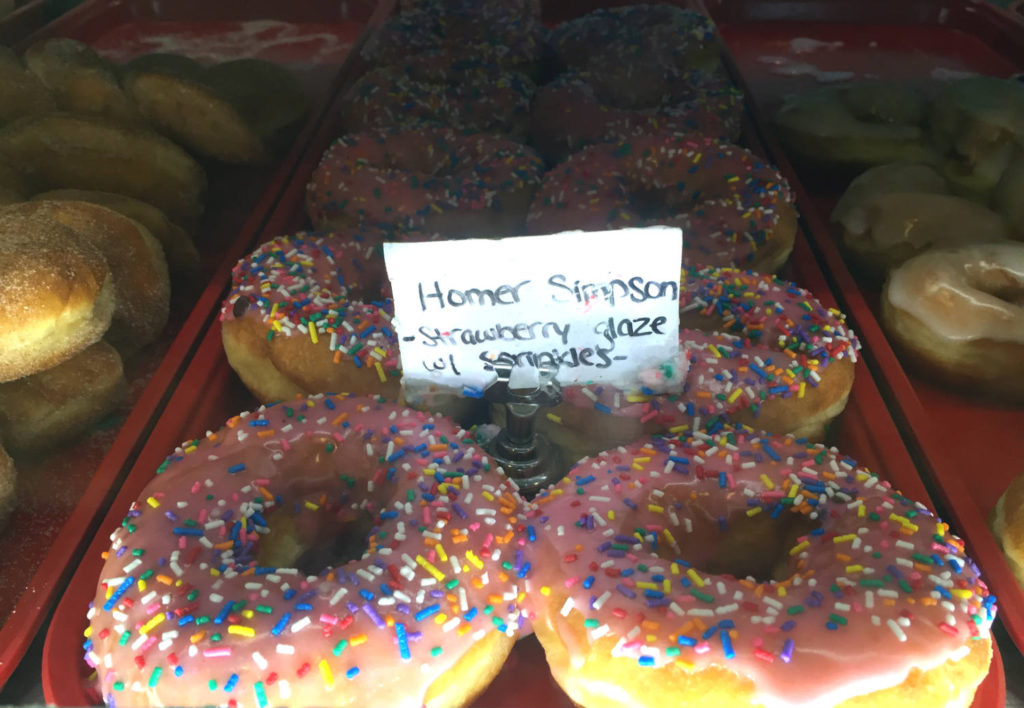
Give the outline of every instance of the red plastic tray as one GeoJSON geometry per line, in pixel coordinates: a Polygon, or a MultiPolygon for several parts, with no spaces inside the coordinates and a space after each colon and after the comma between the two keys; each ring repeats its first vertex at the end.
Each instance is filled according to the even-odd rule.
{"type": "MultiPolygon", "coordinates": [[[[253,168],[207,165],[210,188],[207,211],[195,235],[202,257],[202,279],[191,289],[175,284],[170,321],[163,337],[126,368],[133,394],[123,408],[102,427],[65,450],[29,464],[19,460],[19,504],[8,528],[0,534],[0,545],[7,550],[0,557],[0,689],[6,683],[38,631],[138,451],[189,360],[216,307],[231,267],[253,244],[286,185],[329,102],[345,78],[341,63],[376,9],[372,1],[347,3],[346,12],[330,2],[302,3],[302,8],[276,7],[276,2],[244,3],[247,16],[276,18],[261,28],[314,38],[314,42],[280,42],[261,56],[286,63],[306,85],[311,99],[311,113],[289,149],[275,164],[253,168]]],[[[148,50],[147,36],[171,37],[197,55],[204,46],[216,45],[219,51],[251,50],[255,42],[240,42],[241,31],[250,41],[257,33],[217,4],[182,1],[160,4],[131,0],[117,3],[87,2],[28,37],[22,37],[21,48],[40,37],[67,36],[84,40],[107,52],[135,53],[148,50]]]]}
{"type": "Polygon", "coordinates": [[[853,277],[839,253],[828,219],[843,186],[818,175],[800,175],[789,162],[772,131],[770,117],[785,95],[808,87],[813,77],[780,75],[764,57],[783,57],[828,70],[850,70],[861,76],[872,74],[902,78],[928,78],[935,67],[1006,77],[1024,69],[1024,21],[985,3],[956,2],[936,3],[833,0],[802,3],[799,22],[771,13],[781,3],[752,0],[729,3],[720,0],[708,3],[748,90],[768,151],[795,187],[806,230],[829,276],[831,286],[863,339],[867,360],[923,473],[935,484],[935,494],[950,521],[966,538],[971,552],[999,600],[999,617],[1018,648],[1024,650],[1024,591],[1015,580],[985,519],[1012,478],[1024,471],[1024,408],[995,404],[952,392],[902,368],[877,320],[879,293],[853,277]],[[798,37],[844,43],[834,49],[822,47],[811,53],[792,54],[791,40],[798,37]]]}
{"type": "MultiPolygon", "coordinates": [[[[99,698],[89,685],[81,648],[87,605],[92,598],[110,531],[119,524],[125,511],[153,476],[153,471],[177,444],[220,426],[227,418],[257,404],[231,370],[223,353],[219,321],[214,321],[141,452],[55,611],[43,650],[42,680],[46,702],[63,706],[99,705],[99,698]]],[[[836,445],[889,480],[910,497],[929,503],[927,492],[867,367],[860,365],[847,409],[831,431],[836,445]]],[[[501,674],[475,705],[493,708],[523,705],[567,708],[572,704],[547,673],[541,649],[532,637],[518,644],[501,674]],[[523,670],[528,670],[532,680],[524,687],[523,670]]],[[[323,151],[337,133],[336,121],[325,120],[263,233],[264,239],[308,227],[304,210],[305,183],[323,151]]],[[[806,240],[799,236],[787,276],[813,291],[828,307],[836,304],[806,240]]],[[[1006,701],[1001,659],[997,657],[988,676],[979,689],[974,706],[1002,706],[1006,701]]],[[[758,140],[751,132],[751,142],[758,140]]]]}

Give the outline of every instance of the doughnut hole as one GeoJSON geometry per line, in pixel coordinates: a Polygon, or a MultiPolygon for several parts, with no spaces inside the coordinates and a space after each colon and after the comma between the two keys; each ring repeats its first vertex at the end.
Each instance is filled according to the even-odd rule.
{"type": "Polygon", "coordinates": [[[375,531],[373,509],[378,509],[387,502],[391,492],[391,484],[379,485],[375,494],[361,501],[360,508],[351,508],[355,501],[350,495],[357,479],[371,478],[375,472],[372,459],[367,458],[358,440],[349,439],[339,445],[336,452],[327,455],[323,449],[334,441],[323,437],[306,439],[289,453],[289,468],[286,485],[270,491],[282,499],[273,511],[265,515],[269,532],[261,536],[256,554],[260,567],[295,567],[308,575],[316,575],[328,568],[339,566],[362,557],[368,549],[371,535],[375,531]],[[345,460],[345,468],[339,468],[336,463],[345,460]]]}
{"type": "Polygon", "coordinates": [[[750,578],[759,583],[786,581],[796,573],[788,551],[799,543],[798,539],[821,527],[818,521],[798,512],[787,510],[773,518],[771,514],[762,512],[748,517],[746,510],[697,492],[677,491],[667,488],[664,496],[649,498],[648,504],[674,509],[680,524],[665,528],[675,541],[677,547],[667,540],[663,530],[657,539],[648,527],[648,513],[642,504],[636,512],[622,519],[618,531],[618,539],[632,537],[635,544],[638,540],[636,534],[644,533],[644,549],[666,561],[684,561],[702,574],[731,576],[737,578],[750,578]]]}

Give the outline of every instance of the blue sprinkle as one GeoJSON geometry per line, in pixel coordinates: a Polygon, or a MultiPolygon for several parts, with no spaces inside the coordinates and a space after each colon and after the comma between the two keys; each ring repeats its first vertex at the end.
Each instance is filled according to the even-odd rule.
{"type": "Polygon", "coordinates": [[[720,637],[724,654],[726,659],[731,659],[735,658],[735,652],[732,643],[730,634],[727,632],[720,632],[720,637]]]}
{"type": "Polygon", "coordinates": [[[687,647],[695,647],[700,641],[696,638],[683,635],[679,635],[677,641],[680,646],[687,647]]]}
{"type": "Polygon", "coordinates": [[[233,474],[242,471],[246,469],[245,464],[243,463],[239,463],[234,465],[233,465],[228,468],[228,472],[233,474]]]}
{"type": "Polygon", "coordinates": [[[203,530],[198,528],[184,527],[173,527],[173,533],[177,535],[198,537],[204,535],[203,530]]]}
{"type": "Polygon", "coordinates": [[[441,608],[440,604],[434,604],[422,609],[414,615],[416,621],[420,622],[440,612],[441,608]]]}
{"type": "Polygon", "coordinates": [[[653,656],[643,655],[639,657],[638,662],[640,666],[651,667],[655,665],[655,660],[653,656]]]}
{"type": "Polygon", "coordinates": [[[291,615],[290,613],[286,612],[279,620],[270,632],[275,636],[280,636],[289,621],[290,621],[291,615]]]}
{"type": "Polygon", "coordinates": [[[358,675],[360,671],[358,667],[352,667],[346,671],[346,678],[353,679],[358,675]]]}

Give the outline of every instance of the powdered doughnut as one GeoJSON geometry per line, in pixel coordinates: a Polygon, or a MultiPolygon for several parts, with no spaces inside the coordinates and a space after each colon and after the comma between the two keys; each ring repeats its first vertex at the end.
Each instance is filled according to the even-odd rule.
{"type": "Polygon", "coordinates": [[[10,381],[56,366],[100,339],[108,329],[114,308],[114,282],[103,255],[91,244],[79,240],[71,230],[52,220],[42,224],[22,214],[0,209],[0,381],[10,381]]]}
{"type": "Polygon", "coordinates": [[[775,438],[746,429],[726,429],[717,434],[649,439],[581,461],[563,481],[539,498],[535,572],[528,583],[528,605],[537,613],[532,623],[556,680],[576,703],[587,708],[681,705],[748,706],[969,706],[990,664],[995,601],[957,537],[924,506],[910,501],[838,451],[784,437],[775,438]]]}
{"type": "Polygon", "coordinates": [[[342,126],[346,132],[355,133],[369,130],[410,129],[425,127],[447,127],[462,133],[491,133],[515,139],[525,137],[535,85],[524,74],[500,71],[471,64],[468,68],[438,67],[436,61],[421,61],[413,63],[379,68],[367,72],[351,88],[346,95],[342,126]]]}
{"type": "Polygon", "coordinates": [[[533,150],[517,143],[487,135],[460,136],[446,129],[350,135],[340,138],[327,151],[312,176],[307,191],[307,212],[318,229],[370,227],[421,231],[452,236],[509,236],[523,233],[526,212],[543,173],[543,162],[533,150]]]}
{"type": "Polygon", "coordinates": [[[463,706],[483,690],[501,667],[520,630],[520,590],[530,571],[518,493],[468,435],[449,421],[371,399],[318,396],[242,414],[202,440],[187,443],[170,455],[114,533],[90,613],[86,660],[97,669],[100,690],[107,705],[199,705],[234,701],[237,705],[463,706]]]}
{"type": "Polygon", "coordinates": [[[16,499],[16,471],[13,462],[0,443],[0,532],[7,525],[10,515],[14,508],[16,499]]]}
{"type": "Polygon", "coordinates": [[[56,222],[74,232],[74,237],[92,244],[104,257],[113,277],[114,295],[114,312],[106,338],[124,351],[136,350],[156,339],[166,324],[169,316],[170,287],[167,265],[161,247],[144,226],[111,209],[86,202],[56,201],[38,201],[4,207],[4,212],[22,215],[30,222],[56,222]]]}
{"type": "Polygon", "coordinates": [[[656,105],[670,87],[694,70],[715,74],[720,68],[720,50],[714,25],[711,20],[700,13],[666,4],[649,4],[610,8],[601,8],[576,19],[563,23],[553,30],[550,41],[555,57],[556,67],[590,71],[606,80],[606,86],[615,87],[615,104],[623,107],[656,105]]]}
{"type": "Polygon", "coordinates": [[[630,109],[615,105],[614,87],[609,88],[606,79],[587,72],[567,72],[538,90],[532,108],[530,128],[531,140],[549,163],[557,162],[585,146],[600,142],[623,142],[650,133],[697,133],[725,141],[734,142],[739,138],[742,118],[742,93],[724,79],[704,77],[697,72],[691,72],[684,79],[669,85],[657,104],[630,109]]]}
{"type": "Polygon", "coordinates": [[[100,341],[55,367],[18,380],[0,384],[0,435],[9,451],[17,457],[48,452],[72,440],[111,413],[128,392],[120,356],[110,344],[100,341]]]}
{"type": "Polygon", "coordinates": [[[1024,244],[1009,242],[930,251],[909,260],[891,272],[883,292],[880,319],[887,335],[910,364],[929,375],[971,393],[980,394],[1018,403],[1024,401],[1024,244]]]}
{"type": "MultiPolygon", "coordinates": [[[[562,387],[563,402],[537,421],[537,428],[564,451],[563,458],[569,462],[656,433],[714,428],[727,419],[777,433],[791,433],[822,440],[826,425],[844,409],[852,386],[859,343],[840,312],[824,308],[809,292],[773,276],[735,270],[709,268],[684,270],[680,298],[680,358],[642,375],[639,380],[617,385],[578,385],[562,387]]],[[[492,411],[500,419],[500,408],[492,411]]]]}
{"type": "Polygon", "coordinates": [[[778,171],[744,148],[694,134],[688,135],[651,135],[617,143],[595,145],[578,152],[548,172],[530,207],[527,222],[530,233],[543,234],[577,229],[600,230],[660,224],[681,226],[684,233],[684,262],[689,265],[736,266],[766,272],[777,270],[787,259],[795,239],[796,215],[789,187],[778,171]]]}
{"type": "Polygon", "coordinates": [[[455,64],[464,61],[482,62],[507,71],[522,72],[533,77],[539,72],[543,41],[543,30],[536,11],[526,11],[529,2],[481,2],[468,0],[454,3],[426,3],[423,8],[406,10],[388,19],[367,41],[361,55],[372,65],[402,64],[426,55],[443,55],[455,64]]]}

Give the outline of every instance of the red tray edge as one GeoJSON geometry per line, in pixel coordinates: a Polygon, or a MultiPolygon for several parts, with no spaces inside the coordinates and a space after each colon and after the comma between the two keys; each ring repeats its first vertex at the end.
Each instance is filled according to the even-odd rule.
{"type": "MultiPolygon", "coordinates": [[[[990,532],[984,515],[974,502],[964,483],[945,461],[950,457],[944,452],[951,441],[936,432],[911,383],[832,239],[828,237],[829,229],[770,127],[756,102],[748,101],[748,109],[754,117],[755,128],[768,154],[789,182],[797,197],[797,202],[807,206],[799,210],[802,226],[831,290],[839,300],[865,346],[864,355],[896,424],[917,463],[926,473],[925,483],[934,480],[937,484],[931,485],[945,509],[944,513],[962,532],[976,562],[985,568],[985,575],[997,579],[1001,587],[1013,588],[1018,586],[997,542],[990,532]]],[[[1018,649],[1024,650],[1024,589],[1018,600],[1008,605],[999,605],[999,616],[1018,649]]],[[[1003,12],[994,7],[975,3],[963,9],[989,18],[1005,16],[1014,23],[1015,29],[1024,39],[1024,22],[1020,17],[1003,12]]],[[[726,49],[725,55],[729,71],[746,96],[753,96],[740,70],[726,49]]],[[[703,0],[697,0],[706,12],[703,0]]]]}

